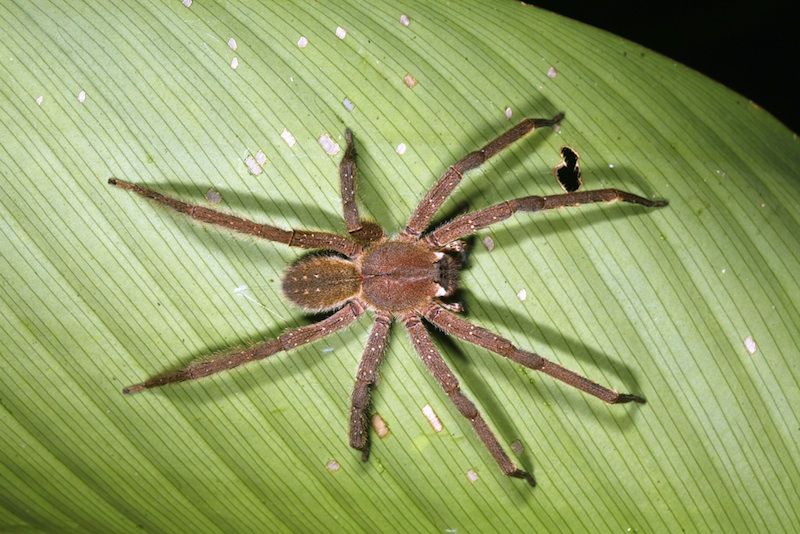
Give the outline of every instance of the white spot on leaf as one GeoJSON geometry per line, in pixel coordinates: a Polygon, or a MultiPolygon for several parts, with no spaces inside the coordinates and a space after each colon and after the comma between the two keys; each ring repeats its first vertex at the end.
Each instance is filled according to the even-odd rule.
{"type": "Polygon", "coordinates": [[[410,73],[406,73],[403,78],[404,83],[407,87],[412,88],[416,86],[418,82],[417,81],[410,73]]]}
{"type": "Polygon", "coordinates": [[[527,292],[525,288],[523,288],[518,291],[517,296],[519,300],[524,302],[527,298],[527,292]]]}
{"type": "Polygon", "coordinates": [[[504,114],[506,118],[510,120],[512,118],[513,114],[511,107],[506,107],[504,110],[504,114]]]}
{"type": "Polygon", "coordinates": [[[425,416],[428,420],[432,427],[435,432],[442,432],[443,426],[441,422],[431,406],[427,404],[423,407],[422,411],[425,416]]]}
{"type": "Polygon", "coordinates": [[[385,438],[389,433],[389,429],[386,423],[380,415],[376,413],[373,415],[371,420],[372,426],[379,438],[385,438]]]}
{"type": "Polygon", "coordinates": [[[192,0],[182,0],[182,4],[186,7],[189,8],[192,4],[192,0]]]}
{"type": "Polygon", "coordinates": [[[252,155],[248,155],[246,159],[245,158],[245,163],[249,171],[253,175],[259,175],[263,170],[256,160],[252,155]]]}
{"type": "Polygon", "coordinates": [[[82,90],[78,93],[77,98],[77,100],[81,103],[85,102],[87,96],[85,91],[83,90],[82,90]]]}
{"type": "Polygon", "coordinates": [[[408,27],[410,24],[410,19],[407,15],[403,14],[402,14],[399,19],[400,23],[404,26],[408,27]]]}
{"type": "Polygon", "coordinates": [[[329,134],[325,133],[326,134],[321,135],[318,141],[320,145],[329,155],[333,155],[337,154],[340,150],[340,146],[331,138],[329,134]]]}
{"type": "Polygon", "coordinates": [[[305,36],[301,36],[298,40],[297,42],[297,46],[302,49],[303,48],[304,48],[308,45],[309,41],[308,40],[305,36]]]}
{"type": "Polygon", "coordinates": [[[267,158],[264,152],[260,150],[255,154],[255,159],[258,164],[263,167],[266,163],[267,162],[267,158]]]}
{"type": "Polygon", "coordinates": [[[347,33],[345,29],[339,26],[338,25],[335,31],[336,36],[340,39],[344,39],[346,37],[347,33]]]}
{"type": "Polygon", "coordinates": [[[405,143],[400,143],[396,146],[395,151],[398,155],[402,155],[406,153],[407,149],[407,147],[405,143]]]}
{"type": "Polygon", "coordinates": [[[330,459],[326,464],[326,467],[329,471],[334,472],[338,471],[341,467],[339,463],[334,459],[330,459]]]}
{"type": "Polygon", "coordinates": [[[468,479],[473,483],[478,480],[478,476],[476,472],[471,469],[466,472],[466,474],[468,479]]]}
{"type": "Polygon", "coordinates": [[[750,355],[754,355],[757,351],[757,346],[755,341],[752,336],[747,336],[744,340],[744,344],[746,349],[750,355]]]}
{"type": "Polygon", "coordinates": [[[230,49],[235,51],[238,47],[237,41],[232,37],[231,36],[227,42],[227,43],[230,49]]]}
{"type": "Polygon", "coordinates": [[[36,97],[35,102],[39,105],[41,105],[43,103],[44,99],[44,97],[40,95],[41,96],[36,97]]]}
{"type": "Polygon", "coordinates": [[[237,69],[239,65],[239,61],[237,57],[233,57],[230,64],[231,69],[235,70],[237,69]]]}
{"type": "Polygon", "coordinates": [[[352,112],[354,108],[354,104],[351,102],[349,98],[345,97],[342,102],[343,106],[349,111],[352,112]]]}
{"type": "Polygon", "coordinates": [[[548,69],[547,74],[548,78],[553,79],[557,76],[558,73],[554,66],[552,66],[548,69]]]}
{"type": "Polygon", "coordinates": [[[284,140],[289,147],[293,147],[295,145],[296,141],[296,140],[292,133],[290,132],[286,129],[284,129],[281,134],[282,139],[284,140]]]}
{"type": "Polygon", "coordinates": [[[205,194],[205,198],[210,202],[214,204],[218,204],[221,200],[222,199],[221,194],[217,191],[213,189],[209,189],[205,194]]]}
{"type": "Polygon", "coordinates": [[[487,236],[483,238],[482,242],[487,251],[491,252],[495,248],[495,244],[492,237],[488,236],[487,236]]]}

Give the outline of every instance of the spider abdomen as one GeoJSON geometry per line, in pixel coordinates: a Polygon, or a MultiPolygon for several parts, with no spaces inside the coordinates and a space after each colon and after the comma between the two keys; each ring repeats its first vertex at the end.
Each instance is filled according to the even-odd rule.
{"type": "Polygon", "coordinates": [[[361,288],[361,277],[356,267],[351,261],[337,256],[325,255],[312,255],[302,259],[290,267],[286,272],[283,279],[283,291],[287,298],[299,306],[309,311],[324,311],[333,309],[340,306],[357,295],[361,288]]]}
{"type": "Polygon", "coordinates": [[[435,296],[439,287],[436,281],[438,276],[437,255],[429,249],[416,243],[393,241],[386,241],[365,252],[362,263],[362,298],[377,309],[393,312],[414,309],[429,301],[435,296]]]}

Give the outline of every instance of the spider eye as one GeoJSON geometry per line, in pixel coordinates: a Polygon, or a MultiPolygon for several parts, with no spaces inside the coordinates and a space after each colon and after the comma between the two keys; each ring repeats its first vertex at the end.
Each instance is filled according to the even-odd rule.
{"type": "Polygon", "coordinates": [[[436,295],[438,297],[450,296],[456,291],[458,284],[458,277],[460,265],[453,257],[445,254],[439,260],[436,264],[435,281],[438,285],[438,289],[436,295]]]}

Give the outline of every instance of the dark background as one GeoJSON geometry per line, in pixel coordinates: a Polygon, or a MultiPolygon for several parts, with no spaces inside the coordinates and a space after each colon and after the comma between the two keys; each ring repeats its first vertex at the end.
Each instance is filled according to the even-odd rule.
{"type": "Polygon", "coordinates": [[[796,81],[800,59],[797,48],[800,21],[789,7],[790,1],[765,0],[760,2],[736,0],[714,2],[702,0],[690,3],[661,1],[640,1],[624,0],[616,2],[555,0],[524,0],[529,4],[535,5],[624,37],[684,64],[714,79],[762,106],[795,132],[800,132],[800,110],[798,104],[800,88],[796,81]]]}

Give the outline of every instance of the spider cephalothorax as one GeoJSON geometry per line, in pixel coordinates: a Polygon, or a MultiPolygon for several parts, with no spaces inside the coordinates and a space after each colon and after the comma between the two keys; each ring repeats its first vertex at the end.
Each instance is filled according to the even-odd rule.
{"type": "Polygon", "coordinates": [[[429,190],[400,234],[389,239],[377,224],[361,220],[355,200],[355,149],[351,131],[346,130],[347,149],[340,165],[340,175],[344,217],[349,237],[323,232],[280,229],[180,201],[135,184],[112,178],[109,183],[165,205],[198,220],[290,246],[328,251],[304,257],[287,269],[283,279],[283,290],[288,300],[311,312],[334,311],[330,316],[310,325],[287,331],[277,338],[190,364],[184,368],[123,389],[128,394],[170,383],[196,379],[314,341],[346,327],[368,310],[376,317],[357,374],[351,401],[349,443],[367,459],[369,448],[368,427],[371,391],[377,383],[378,369],[384,353],[392,321],[397,320],[405,326],[422,361],[468,421],[505,474],[536,484],[532,476],[512,462],[475,406],[460,390],[459,382],[440,355],[423,324],[423,319],[445,332],[482,347],[529,368],[540,371],[609,403],[644,402],[643,398],[630,394],[622,394],[593,382],[534,353],[515,347],[511,342],[459,317],[460,306],[440,300],[455,293],[461,261],[457,255],[465,248],[462,239],[483,228],[506,219],[519,211],[536,211],[595,202],[625,201],[649,207],[666,206],[666,201],[655,201],[612,188],[545,196],[531,196],[514,199],[460,216],[425,234],[432,218],[468,171],[476,167],[534,129],[557,124],[564,116],[560,114],[552,119],[526,119],[491,142],[452,165],[429,190]]]}

